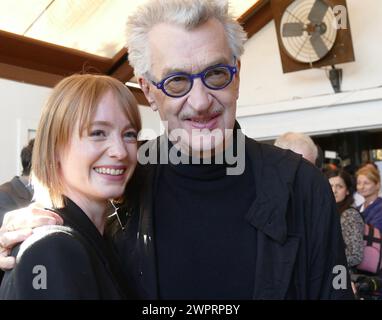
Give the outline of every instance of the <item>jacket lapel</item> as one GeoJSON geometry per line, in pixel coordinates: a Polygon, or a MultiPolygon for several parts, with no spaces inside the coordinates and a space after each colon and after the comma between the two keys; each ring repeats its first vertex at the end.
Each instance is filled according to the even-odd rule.
{"type": "Polygon", "coordinates": [[[257,198],[247,214],[246,218],[250,224],[254,226],[257,230],[257,251],[255,279],[254,299],[284,299],[286,295],[292,277],[293,269],[299,245],[299,236],[288,233],[287,214],[289,207],[293,205],[290,201],[292,192],[291,187],[297,167],[299,162],[297,157],[289,163],[285,163],[289,157],[285,157],[286,153],[274,152],[269,152],[274,148],[272,147],[268,150],[251,139],[247,139],[246,147],[256,179],[257,198]],[[288,173],[281,169],[280,163],[283,163],[282,168],[288,167],[288,173]]]}

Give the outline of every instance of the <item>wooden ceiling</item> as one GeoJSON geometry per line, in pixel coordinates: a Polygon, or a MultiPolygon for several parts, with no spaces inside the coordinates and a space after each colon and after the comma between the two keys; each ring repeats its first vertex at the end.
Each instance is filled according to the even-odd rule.
{"type": "MultiPolygon", "coordinates": [[[[126,49],[122,49],[112,58],[106,58],[69,48],[21,36],[0,30],[0,77],[12,80],[43,86],[52,87],[63,78],[72,74],[80,72],[95,72],[110,75],[124,82],[129,81],[133,76],[133,70],[127,61],[127,53],[126,49]]],[[[257,2],[238,19],[250,37],[260,30],[261,28],[273,19],[270,4],[270,0],[261,0],[257,2]]],[[[140,104],[145,105],[149,105],[140,89],[130,87],[140,104]]]]}

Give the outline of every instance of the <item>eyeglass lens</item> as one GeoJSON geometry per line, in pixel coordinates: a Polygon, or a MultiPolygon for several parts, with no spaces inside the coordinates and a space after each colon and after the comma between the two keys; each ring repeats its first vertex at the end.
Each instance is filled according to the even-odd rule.
{"type": "MultiPolygon", "coordinates": [[[[211,89],[218,89],[222,88],[228,84],[231,80],[231,73],[228,67],[220,66],[215,68],[210,69],[203,73],[202,78],[203,76],[202,82],[203,81],[205,85],[211,89]]],[[[192,79],[189,75],[185,74],[180,74],[172,76],[166,80],[163,87],[166,92],[171,95],[176,96],[184,94],[189,91],[192,85],[192,79]]]]}

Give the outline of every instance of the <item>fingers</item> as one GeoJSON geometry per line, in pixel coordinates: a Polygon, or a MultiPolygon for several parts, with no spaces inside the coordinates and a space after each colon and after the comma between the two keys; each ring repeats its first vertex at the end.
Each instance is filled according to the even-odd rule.
{"type": "Polygon", "coordinates": [[[63,220],[57,213],[39,208],[33,207],[24,208],[8,212],[4,217],[3,225],[1,229],[4,231],[11,231],[28,228],[32,228],[44,225],[63,224],[63,220]]]}
{"type": "Polygon", "coordinates": [[[55,224],[62,225],[64,222],[61,216],[58,214],[50,210],[38,208],[32,208],[32,214],[34,214],[47,217],[52,218],[55,220],[55,223],[51,223],[51,224],[55,224]]]}
{"type": "Polygon", "coordinates": [[[32,228],[45,225],[63,224],[63,220],[57,213],[39,208],[30,206],[28,207],[12,211],[5,214],[0,231],[0,269],[7,270],[13,268],[15,263],[15,258],[10,256],[10,250],[17,244],[23,241],[32,234],[32,228]]]}
{"type": "Polygon", "coordinates": [[[6,270],[8,270],[14,268],[16,260],[15,257],[9,256],[7,257],[0,257],[0,268],[5,271],[6,270]]]}
{"type": "Polygon", "coordinates": [[[15,264],[15,258],[11,256],[7,256],[10,254],[10,248],[14,247],[18,243],[23,241],[32,234],[32,229],[22,229],[17,231],[4,231],[0,232],[0,269],[5,270],[12,269],[15,264]]]}
{"type": "Polygon", "coordinates": [[[4,231],[0,232],[0,257],[5,256],[9,254],[9,249],[13,248],[15,245],[23,241],[27,238],[32,234],[32,229],[28,228],[24,229],[20,229],[16,231],[4,231]]]}
{"type": "MultiPolygon", "coordinates": [[[[56,218],[50,215],[44,215],[46,214],[40,215],[41,214],[31,213],[33,214],[23,217],[16,217],[13,223],[12,223],[10,231],[15,230],[17,230],[27,228],[33,228],[46,225],[53,225],[58,224],[57,217],[56,218]]],[[[58,223],[62,224],[62,219],[60,218],[61,223],[58,223]]]]}

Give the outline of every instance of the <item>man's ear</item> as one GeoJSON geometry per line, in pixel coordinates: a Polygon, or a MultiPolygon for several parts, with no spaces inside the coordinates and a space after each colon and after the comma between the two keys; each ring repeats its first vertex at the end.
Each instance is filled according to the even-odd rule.
{"type": "Polygon", "coordinates": [[[239,59],[237,62],[237,72],[235,76],[236,76],[236,84],[237,88],[236,91],[236,101],[239,97],[240,80],[240,72],[241,66],[241,62],[239,59]]]}
{"type": "Polygon", "coordinates": [[[144,94],[149,103],[151,108],[153,111],[157,111],[158,109],[158,108],[153,97],[152,91],[151,90],[150,85],[146,79],[142,77],[138,77],[138,83],[144,94]]]}
{"type": "Polygon", "coordinates": [[[238,60],[237,63],[238,74],[239,74],[241,66],[241,60],[238,60]]]}

